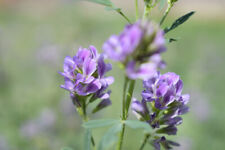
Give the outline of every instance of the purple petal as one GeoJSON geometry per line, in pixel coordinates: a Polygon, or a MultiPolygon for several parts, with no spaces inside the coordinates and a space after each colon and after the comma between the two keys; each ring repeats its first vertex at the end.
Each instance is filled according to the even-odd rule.
{"type": "Polygon", "coordinates": [[[70,79],[66,78],[64,79],[65,81],[64,85],[61,85],[60,87],[65,89],[71,92],[74,90],[74,84],[70,79]]]}
{"type": "Polygon", "coordinates": [[[86,91],[89,95],[89,93],[94,93],[100,89],[101,87],[101,82],[100,84],[99,80],[95,80],[95,81],[87,85],[86,90],[86,91]]]}
{"type": "Polygon", "coordinates": [[[153,44],[156,49],[157,54],[158,53],[161,53],[166,51],[165,42],[164,33],[161,29],[159,32],[158,31],[154,40],[153,44]]]}
{"type": "Polygon", "coordinates": [[[83,66],[83,75],[85,76],[89,76],[93,74],[96,70],[96,62],[93,60],[89,58],[88,58],[86,59],[85,60],[83,66]]]}
{"type": "Polygon", "coordinates": [[[185,114],[189,111],[189,107],[184,105],[181,105],[183,106],[179,107],[178,111],[178,115],[181,115],[185,114]]]}
{"type": "Polygon", "coordinates": [[[100,79],[101,84],[104,85],[110,85],[114,82],[114,78],[110,76],[111,77],[107,77],[100,79]]]}
{"type": "Polygon", "coordinates": [[[176,93],[179,95],[181,95],[183,87],[183,83],[182,80],[179,80],[176,85],[176,93]]]}
{"type": "Polygon", "coordinates": [[[76,58],[78,58],[83,62],[87,59],[85,58],[89,58],[91,56],[91,52],[87,49],[83,48],[85,49],[82,48],[79,48],[79,49],[76,55],[76,58]]]}
{"type": "Polygon", "coordinates": [[[106,64],[104,62],[104,57],[101,55],[98,60],[98,74],[100,78],[104,76],[106,72],[106,64]]]}
{"type": "Polygon", "coordinates": [[[149,102],[153,101],[154,100],[153,96],[155,96],[153,94],[146,91],[143,91],[142,94],[141,94],[143,99],[149,102]]]}
{"type": "Polygon", "coordinates": [[[187,104],[189,102],[190,96],[189,94],[185,94],[181,96],[179,100],[181,102],[184,104],[187,104]]]}
{"type": "Polygon", "coordinates": [[[167,92],[163,98],[163,102],[166,106],[173,102],[175,98],[175,92],[174,88],[170,87],[170,88],[167,92]]]}
{"type": "Polygon", "coordinates": [[[109,99],[105,99],[101,101],[96,107],[93,111],[93,113],[94,113],[112,104],[110,100],[109,99]]]}
{"type": "Polygon", "coordinates": [[[92,56],[93,59],[97,59],[99,55],[96,48],[95,48],[92,44],[89,48],[91,52],[92,56]]]}
{"type": "Polygon", "coordinates": [[[175,118],[170,118],[165,121],[165,124],[170,125],[180,125],[182,122],[182,118],[180,117],[173,117],[175,118]]]}
{"type": "Polygon", "coordinates": [[[162,128],[156,131],[157,133],[162,134],[175,135],[176,135],[177,131],[177,128],[174,126],[169,126],[162,128]]]}
{"type": "Polygon", "coordinates": [[[150,62],[150,63],[141,64],[138,68],[136,68],[136,64],[133,60],[132,62],[129,62],[126,68],[126,72],[129,78],[134,79],[140,78],[141,79],[146,80],[152,77],[156,74],[157,70],[156,71],[157,67],[154,63],[150,62]]]}
{"type": "Polygon", "coordinates": [[[169,88],[169,86],[167,84],[163,83],[164,84],[160,84],[156,91],[156,95],[159,97],[160,97],[164,96],[167,92],[169,88]]]}
{"type": "Polygon", "coordinates": [[[76,66],[74,61],[73,60],[70,56],[66,56],[64,60],[64,72],[73,72],[76,66]]]}
{"type": "Polygon", "coordinates": [[[131,105],[132,110],[136,112],[144,114],[145,113],[145,109],[140,101],[134,100],[133,101],[131,105]]]}
{"type": "Polygon", "coordinates": [[[166,80],[169,85],[173,84],[174,86],[180,79],[180,77],[174,73],[173,72],[169,72],[161,76],[160,80],[166,80]]]}

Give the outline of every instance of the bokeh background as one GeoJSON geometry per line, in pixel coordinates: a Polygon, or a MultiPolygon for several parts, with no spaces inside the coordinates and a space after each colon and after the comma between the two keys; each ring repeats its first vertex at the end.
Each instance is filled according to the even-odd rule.
{"type": "MultiPolygon", "coordinates": [[[[96,4],[85,2],[77,2],[70,0],[0,0],[0,150],[58,150],[62,147],[67,146],[71,147],[75,150],[81,150],[83,145],[83,135],[84,131],[81,125],[81,120],[74,109],[67,92],[59,88],[59,85],[63,83],[63,79],[57,72],[62,70],[63,60],[66,55],[74,55],[76,51],[80,46],[87,47],[92,43],[100,50],[103,43],[111,34],[118,34],[123,28],[126,22],[123,18],[113,11],[107,11],[101,6],[96,4]]],[[[190,11],[195,10],[196,12],[195,16],[186,23],[167,35],[167,37],[178,38],[178,42],[168,44],[168,52],[162,55],[167,64],[167,69],[161,72],[173,71],[180,75],[184,82],[185,86],[184,92],[191,94],[190,106],[191,110],[189,114],[185,115],[183,124],[179,127],[178,136],[172,137],[183,145],[178,150],[222,150],[225,146],[225,108],[225,100],[224,96],[225,88],[225,13],[225,0],[180,0],[172,10],[169,17],[165,22],[164,26],[171,24],[173,20],[190,11]]],[[[114,64],[114,71],[108,74],[115,76],[115,83],[110,87],[113,91],[112,96],[112,106],[92,116],[92,119],[105,118],[119,118],[121,107],[121,92],[123,81],[123,72],[119,70],[116,64],[114,64]]],[[[133,130],[127,129],[124,148],[126,150],[136,150],[143,138],[141,130],[133,130]]],[[[119,7],[134,21],[134,4],[132,0],[114,0],[115,4],[119,7]]],[[[162,14],[162,10],[157,9],[152,12],[152,19],[158,21],[162,14]]],[[[107,128],[95,130],[97,142],[107,128]]],[[[138,97],[142,87],[140,80],[135,88],[135,96],[138,97]]],[[[143,10],[142,3],[139,11],[143,10]]],[[[151,148],[146,145],[146,150],[151,148]]],[[[129,118],[134,119],[133,114],[129,118]]]]}

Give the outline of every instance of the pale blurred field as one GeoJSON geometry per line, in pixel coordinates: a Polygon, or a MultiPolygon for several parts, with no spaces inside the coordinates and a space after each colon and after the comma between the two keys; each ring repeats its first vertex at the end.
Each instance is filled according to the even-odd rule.
{"type": "MultiPolygon", "coordinates": [[[[103,43],[111,34],[118,34],[123,28],[126,22],[123,18],[114,12],[110,11],[105,11],[104,7],[86,2],[74,2],[73,0],[47,1],[42,0],[38,1],[32,0],[27,1],[11,0],[1,1],[0,2],[0,150],[58,150],[64,146],[69,146],[74,148],[74,150],[81,150],[83,141],[83,130],[81,126],[81,121],[74,109],[67,93],[58,86],[64,82],[57,72],[62,69],[63,64],[63,60],[66,55],[74,55],[76,51],[80,46],[87,47],[92,43],[100,50],[103,43]]],[[[178,150],[220,150],[224,149],[225,130],[224,126],[225,102],[224,94],[225,88],[225,72],[224,68],[225,64],[225,14],[223,9],[225,8],[225,0],[219,0],[209,1],[203,0],[181,0],[174,8],[164,26],[171,24],[173,20],[190,11],[195,10],[196,12],[195,16],[183,25],[167,35],[167,37],[178,38],[178,42],[175,42],[168,45],[168,52],[162,55],[167,64],[167,69],[161,72],[172,71],[180,74],[185,84],[184,93],[191,93],[191,100],[190,104],[191,110],[189,114],[185,115],[184,122],[179,128],[178,137],[173,137],[183,145],[178,150]]],[[[123,72],[119,70],[116,64],[114,64],[114,71],[108,74],[115,76],[115,83],[110,87],[113,91],[112,96],[113,105],[91,117],[94,119],[103,118],[119,118],[121,107],[121,93],[123,72]]],[[[142,139],[142,131],[128,129],[126,133],[126,137],[124,148],[126,150],[136,150],[142,139]]],[[[121,2],[118,0],[114,1],[118,7],[122,7],[125,13],[134,21],[133,1],[125,1],[121,2]]],[[[135,95],[137,98],[142,88],[140,80],[136,86],[135,95]]],[[[99,129],[94,132],[98,142],[105,129],[99,130],[99,129]]],[[[157,10],[152,13],[154,20],[161,17],[160,11],[157,10]]],[[[151,148],[146,145],[146,150],[151,148]]],[[[131,114],[130,118],[135,118],[131,114]]]]}

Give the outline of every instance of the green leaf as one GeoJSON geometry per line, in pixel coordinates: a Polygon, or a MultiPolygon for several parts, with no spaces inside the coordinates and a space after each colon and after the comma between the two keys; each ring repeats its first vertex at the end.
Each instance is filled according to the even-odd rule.
{"type": "Polygon", "coordinates": [[[95,128],[103,127],[113,125],[121,122],[119,121],[121,120],[109,119],[102,119],[100,120],[91,120],[83,124],[83,127],[86,128],[90,129],[95,128]]]}
{"type": "Polygon", "coordinates": [[[110,7],[113,5],[111,1],[109,0],[85,0],[87,1],[99,4],[110,7]]]}
{"type": "Polygon", "coordinates": [[[111,146],[116,142],[118,137],[117,134],[119,132],[122,130],[122,124],[120,123],[121,124],[117,124],[110,128],[104,135],[101,140],[99,144],[98,150],[105,150],[111,146]]]}
{"type": "Polygon", "coordinates": [[[181,17],[174,22],[171,27],[167,28],[164,29],[164,32],[167,33],[172,30],[176,28],[188,20],[195,12],[193,11],[181,17]]]}
{"type": "Polygon", "coordinates": [[[88,129],[86,131],[85,129],[84,140],[84,150],[91,150],[91,131],[92,130],[88,129]]]}
{"type": "Polygon", "coordinates": [[[169,43],[176,42],[178,41],[178,39],[170,38],[168,40],[169,43]]]}
{"type": "Polygon", "coordinates": [[[105,6],[105,10],[110,11],[114,10],[117,11],[121,11],[121,8],[118,8],[114,6],[110,7],[107,6],[106,8],[105,6]]]}
{"type": "Polygon", "coordinates": [[[100,4],[104,6],[106,6],[106,8],[104,9],[108,10],[112,10],[119,11],[122,9],[115,7],[115,5],[109,0],[85,0],[87,1],[95,3],[100,4]]]}
{"type": "Polygon", "coordinates": [[[150,124],[148,124],[145,122],[144,122],[137,120],[126,120],[125,123],[128,127],[135,129],[141,128],[144,129],[144,130],[149,132],[152,131],[151,127],[148,125],[150,124]]]}
{"type": "Polygon", "coordinates": [[[61,148],[61,150],[73,150],[73,149],[68,147],[65,147],[61,148]]]}

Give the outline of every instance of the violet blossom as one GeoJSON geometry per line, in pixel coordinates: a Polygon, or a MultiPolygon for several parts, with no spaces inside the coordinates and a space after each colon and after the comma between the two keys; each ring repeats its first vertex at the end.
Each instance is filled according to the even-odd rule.
{"type": "MultiPolygon", "coordinates": [[[[139,120],[147,122],[155,130],[156,134],[176,135],[177,131],[177,126],[182,123],[182,119],[181,115],[182,115],[188,112],[188,108],[187,104],[189,100],[189,94],[182,94],[183,86],[183,82],[177,74],[170,72],[166,73],[162,75],[158,71],[153,77],[148,79],[143,82],[144,90],[142,93],[142,101],[137,101],[139,100],[133,99],[131,106],[133,111],[139,120]]],[[[155,147],[159,147],[158,146],[161,141],[155,143],[155,147]]]]}
{"type": "Polygon", "coordinates": [[[164,33],[158,26],[151,22],[145,20],[141,20],[133,24],[127,25],[124,30],[120,35],[112,35],[103,45],[103,49],[105,54],[111,59],[115,61],[121,62],[125,67],[127,76],[132,79],[136,79],[138,78],[143,79],[147,79],[151,77],[156,73],[158,68],[164,68],[165,64],[161,59],[160,53],[166,51],[164,33]]]}
{"type": "MultiPolygon", "coordinates": [[[[89,49],[84,48],[80,48],[77,53],[74,57],[67,56],[64,61],[64,72],[60,72],[60,73],[64,78],[65,84],[60,86],[68,91],[69,91],[74,104],[78,107],[82,106],[80,105],[80,99],[86,98],[91,95],[93,96],[95,95],[95,99],[99,98],[105,101],[106,101],[106,98],[101,96],[104,95],[108,95],[107,99],[110,101],[109,98],[109,92],[104,93],[104,92],[108,86],[112,84],[114,82],[114,78],[112,77],[106,77],[105,74],[112,69],[112,68],[111,64],[106,64],[104,61],[104,56],[100,54],[98,54],[97,50],[94,46],[90,46],[89,49]],[[97,93],[102,93],[98,95],[95,94],[97,93]]],[[[105,103],[104,106],[106,106],[105,103]]]]}

